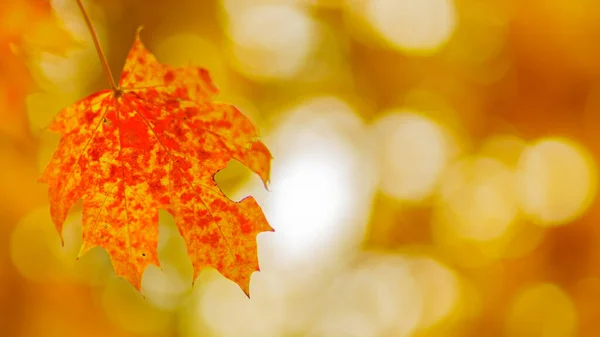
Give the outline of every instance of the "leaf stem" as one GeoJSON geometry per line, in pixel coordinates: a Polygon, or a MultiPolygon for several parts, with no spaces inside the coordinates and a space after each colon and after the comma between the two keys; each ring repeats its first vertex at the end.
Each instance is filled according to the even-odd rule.
{"type": "Polygon", "coordinates": [[[77,3],[85,20],[93,40],[96,49],[101,62],[103,66],[112,90],[116,93],[120,93],[121,89],[116,83],[110,69],[104,53],[100,45],[98,37],[94,29],[90,19],[83,5],[81,0],[76,0],[77,3]]]}

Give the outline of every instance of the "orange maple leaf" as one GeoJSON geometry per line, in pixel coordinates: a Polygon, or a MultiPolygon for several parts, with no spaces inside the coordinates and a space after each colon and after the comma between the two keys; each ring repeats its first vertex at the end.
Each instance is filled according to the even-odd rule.
{"type": "Polygon", "coordinates": [[[211,101],[217,90],[205,69],[190,66],[177,68],[161,64],[141,43],[138,30],[135,41],[125,63],[118,89],[99,91],[62,110],[51,123],[50,129],[62,135],[59,145],[40,180],[49,184],[50,213],[56,228],[60,234],[68,212],[78,199],[83,199],[83,243],[80,255],[98,245],[109,251],[117,275],[124,277],[139,291],[143,272],[150,263],[159,266],[157,250],[158,236],[158,209],[162,208],[171,213],[184,240],[194,268],[194,280],[203,267],[213,267],[226,277],[237,283],[249,297],[250,275],[258,269],[256,235],[261,232],[272,230],[255,198],[247,197],[239,202],[232,201],[223,194],[213,179],[215,173],[224,168],[229,160],[236,159],[259,175],[266,185],[269,178],[271,153],[259,139],[256,127],[233,105],[211,101]]]}

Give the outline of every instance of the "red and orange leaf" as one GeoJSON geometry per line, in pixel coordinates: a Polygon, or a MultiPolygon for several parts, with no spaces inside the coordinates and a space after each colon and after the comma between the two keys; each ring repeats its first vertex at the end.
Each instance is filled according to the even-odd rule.
{"type": "Polygon", "coordinates": [[[269,178],[271,154],[264,144],[258,140],[258,133],[253,124],[234,106],[212,101],[217,91],[205,69],[194,67],[176,68],[161,64],[141,43],[138,30],[135,41],[126,61],[119,85],[121,91],[104,90],[91,95],[60,112],[51,123],[50,129],[63,135],[60,144],[40,179],[48,184],[52,219],[60,234],[67,214],[78,199],[83,199],[83,243],[81,254],[96,246],[101,246],[109,252],[117,275],[125,277],[136,289],[140,290],[142,274],[149,264],[159,265],[157,250],[158,236],[158,209],[163,207],[173,215],[180,233],[184,238],[194,269],[194,280],[203,267],[213,267],[226,277],[237,283],[248,296],[251,273],[258,270],[256,237],[258,233],[272,230],[255,198],[248,197],[239,202],[232,201],[223,194],[213,179],[214,174],[225,167],[229,160],[236,159],[256,173],[267,183],[269,178]]]}

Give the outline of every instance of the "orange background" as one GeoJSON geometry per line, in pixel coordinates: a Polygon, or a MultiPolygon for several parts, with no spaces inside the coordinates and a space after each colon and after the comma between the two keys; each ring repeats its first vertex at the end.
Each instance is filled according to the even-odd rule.
{"type": "Polygon", "coordinates": [[[44,129],[58,110],[108,85],[88,31],[74,0],[51,0],[52,7],[36,12],[40,2],[13,0],[0,5],[0,244],[0,334],[7,336],[323,336],[597,336],[600,329],[600,210],[596,201],[600,131],[600,2],[592,0],[486,0],[356,0],[84,1],[115,76],[119,75],[137,27],[143,24],[142,40],[161,62],[173,65],[193,64],[207,68],[222,92],[218,99],[235,104],[255,122],[274,156],[270,192],[265,192],[260,181],[235,162],[216,176],[221,187],[233,200],[254,194],[276,232],[258,235],[261,272],[252,276],[250,301],[237,286],[211,269],[202,273],[192,289],[192,268],[170,214],[161,213],[159,253],[164,271],[150,266],[143,277],[143,297],[122,279],[115,277],[107,253],[97,248],[75,261],[81,242],[81,210],[75,207],[65,226],[63,248],[50,220],[44,186],[35,182],[57,145],[58,137],[44,129]]]}

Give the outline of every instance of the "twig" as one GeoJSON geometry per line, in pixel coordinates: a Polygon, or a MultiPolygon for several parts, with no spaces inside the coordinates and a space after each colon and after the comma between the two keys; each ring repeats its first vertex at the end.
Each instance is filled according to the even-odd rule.
{"type": "Polygon", "coordinates": [[[113,76],[103,51],[100,45],[98,37],[94,29],[90,19],[82,4],[81,0],[76,0],[77,3],[80,9],[88,27],[101,62],[103,66],[112,90],[118,95],[121,91],[120,87],[116,83],[113,76]]]}

